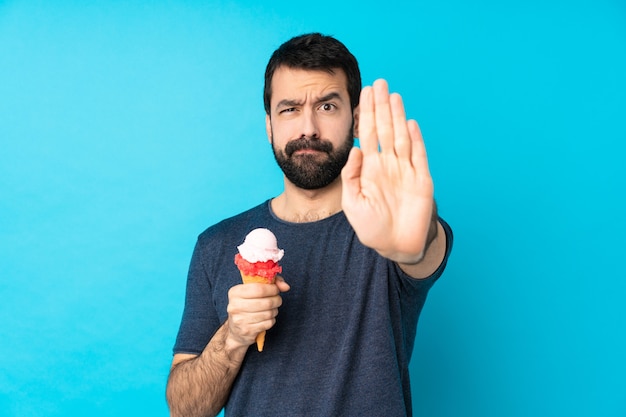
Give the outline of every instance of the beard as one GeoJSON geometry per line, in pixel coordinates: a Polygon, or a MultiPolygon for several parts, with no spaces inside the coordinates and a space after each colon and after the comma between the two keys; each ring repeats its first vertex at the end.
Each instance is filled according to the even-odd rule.
{"type": "Polygon", "coordinates": [[[354,144],[353,129],[351,128],[343,143],[335,150],[333,145],[330,141],[323,139],[315,139],[304,137],[288,142],[283,151],[275,147],[272,132],[272,148],[275,159],[287,179],[299,188],[310,190],[319,189],[327,186],[337,179],[346,163],[350,152],[354,144]],[[303,154],[293,155],[297,150],[310,149],[324,153],[322,154],[303,154]]]}

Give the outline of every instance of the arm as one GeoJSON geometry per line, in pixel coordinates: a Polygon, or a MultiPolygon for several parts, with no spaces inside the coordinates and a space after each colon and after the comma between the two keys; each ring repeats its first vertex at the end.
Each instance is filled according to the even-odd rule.
{"type": "Polygon", "coordinates": [[[233,382],[239,371],[248,348],[255,340],[257,334],[272,327],[282,301],[280,292],[289,291],[289,285],[278,276],[275,285],[259,284],[236,285],[229,290],[228,318],[211,339],[200,355],[175,354],[167,384],[166,395],[172,417],[215,416],[223,407],[227,401],[233,382]]]}
{"type": "Polygon", "coordinates": [[[228,322],[221,326],[200,355],[176,354],[174,357],[168,381],[166,394],[172,417],[193,416],[216,416],[226,403],[233,381],[238,373],[248,346],[237,346],[228,342],[228,322]]]}
{"type": "Polygon", "coordinates": [[[397,94],[389,94],[387,83],[383,80],[377,80],[372,87],[363,88],[360,99],[358,118],[358,131],[361,147],[352,149],[347,163],[342,172],[342,205],[345,213],[361,242],[375,250],[382,256],[396,262],[409,275],[415,278],[425,278],[436,270],[445,256],[446,239],[438,219],[434,196],[434,185],[430,175],[424,142],[417,122],[406,119],[402,98],[397,94]]]}
{"type": "Polygon", "coordinates": [[[426,278],[432,275],[439,267],[443,261],[445,256],[447,245],[447,237],[442,225],[438,220],[434,220],[433,227],[436,233],[432,240],[428,244],[423,257],[417,264],[408,264],[398,263],[401,269],[408,275],[414,278],[419,279],[426,278]]]}

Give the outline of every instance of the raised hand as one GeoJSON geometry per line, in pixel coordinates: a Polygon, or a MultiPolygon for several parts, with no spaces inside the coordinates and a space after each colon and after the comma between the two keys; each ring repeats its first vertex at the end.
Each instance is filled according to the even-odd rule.
{"type": "Polygon", "coordinates": [[[361,93],[358,132],[360,148],[353,148],[348,161],[342,172],[342,204],[344,212],[360,240],[363,244],[374,249],[383,256],[399,263],[413,264],[422,260],[433,213],[433,199],[434,189],[421,132],[416,121],[412,120],[407,121],[401,96],[397,94],[389,94],[387,82],[379,78],[371,87],[364,87],[361,93]]]}

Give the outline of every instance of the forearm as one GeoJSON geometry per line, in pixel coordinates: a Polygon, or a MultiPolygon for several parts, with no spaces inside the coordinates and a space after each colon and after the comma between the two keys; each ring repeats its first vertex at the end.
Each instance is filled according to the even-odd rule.
{"type": "Polygon", "coordinates": [[[419,262],[414,264],[407,264],[398,262],[398,264],[405,273],[410,276],[417,279],[426,278],[430,276],[438,269],[445,257],[447,242],[447,237],[442,225],[437,221],[436,226],[438,230],[437,234],[433,240],[428,246],[424,254],[419,262]]]}
{"type": "Polygon", "coordinates": [[[240,347],[232,348],[227,341],[228,328],[226,322],[216,333],[200,355],[175,365],[171,371],[168,381],[166,393],[170,411],[172,417],[196,417],[216,416],[226,403],[233,382],[240,369],[247,347],[240,347]]]}
{"type": "Polygon", "coordinates": [[[424,248],[423,250],[423,254],[422,258],[420,262],[425,258],[428,251],[431,245],[437,237],[439,233],[439,219],[437,205],[435,200],[433,198],[433,203],[432,210],[431,219],[424,248]]]}

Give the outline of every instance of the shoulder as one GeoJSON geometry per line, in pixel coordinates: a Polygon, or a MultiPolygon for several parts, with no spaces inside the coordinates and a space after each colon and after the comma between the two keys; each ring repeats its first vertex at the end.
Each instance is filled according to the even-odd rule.
{"type": "Polygon", "coordinates": [[[254,226],[268,213],[268,203],[267,201],[250,209],[221,221],[207,228],[198,235],[192,258],[192,265],[201,265],[205,272],[210,275],[215,272],[215,268],[219,268],[223,259],[232,259],[237,250],[237,246],[241,244],[248,232],[258,226],[254,226]]]}
{"type": "Polygon", "coordinates": [[[225,251],[232,250],[236,250],[236,246],[241,244],[249,231],[257,227],[256,225],[263,223],[263,218],[269,216],[268,203],[267,201],[248,210],[219,222],[207,228],[198,235],[194,251],[203,261],[231,255],[225,251]]]}
{"type": "MultiPolygon", "coordinates": [[[[258,205],[241,213],[225,219],[209,227],[199,234],[198,239],[199,243],[207,244],[212,241],[234,235],[240,238],[242,229],[245,229],[259,222],[261,218],[267,217],[269,215],[268,204],[268,200],[258,205]]],[[[247,230],[243,235],[247,234],[247,230]]]]}

